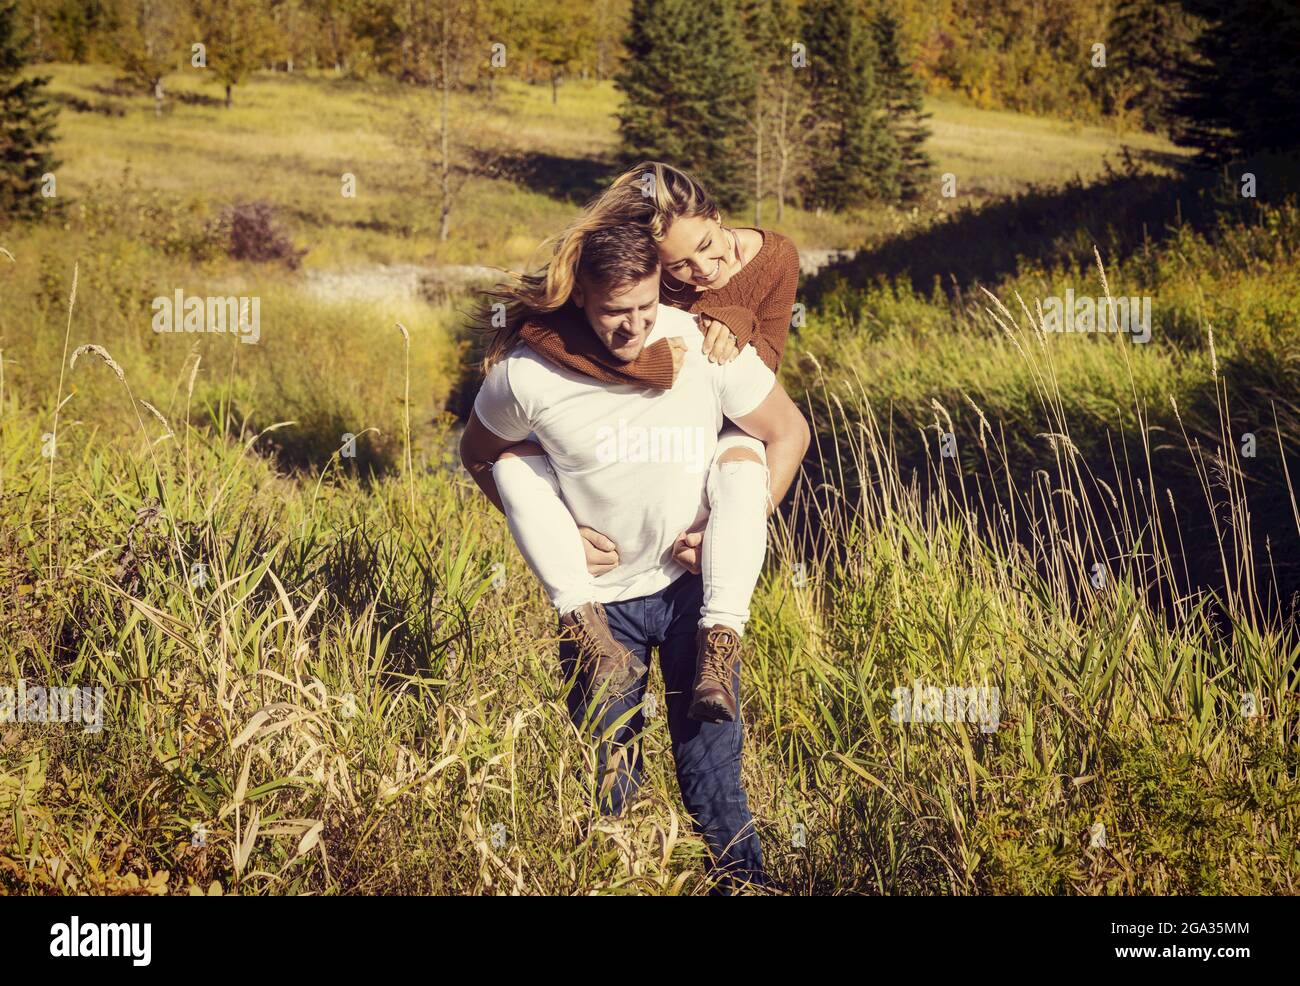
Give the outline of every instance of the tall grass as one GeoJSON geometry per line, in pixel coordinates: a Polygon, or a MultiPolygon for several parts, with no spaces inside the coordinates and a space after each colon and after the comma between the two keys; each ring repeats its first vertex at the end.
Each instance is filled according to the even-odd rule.
{"type": "MultiPolygon", "coordinates": [[[[1264,602],[1280,613],[1294,613],[1300,598],[1300,567],[1292,550],[1296,534],[1287,463],[1300,453],[1300,342],[1290,328],[1300,318],[1293,247],[1300,229],[1295,200],[1288,199],[1222,219],[1202,233],[1185,226],[1152,232],[1157,242],[1107,263],[1107,287],[1094,264],[1021,262],[1019,273],[994,282],[993,290],[1013,308],[1035,312],[1038,300],[1067,294],[1147,296],[1152,306],[1151,341],[1133,346],[1123,334],[1079,335],[1053,333],[1031,343],[1000,327],[996,308],[986,294],[970,284],[925,297],[903,279],[836,291],[811,315],[789,360],[788,385],[827,417],[830,396],[837,397],[853,420],[867,416],[868,405],[885,418],[889,443],[904,473],[915,471],[927,493],[943,477],[926,467],[941,432],[952,432],[964,476],[990,484],[984,450],[991,436],[1000,442],[998,487],[1031,490],[1058,466],[1057,435],[1067,438],[1093,476],[1092,510],[1114,499],[1100,484],[1145,482],[1144,498],[1173,496],[1184,541],[1174,546],[1193,583],[1228,592],[1218,519],[1226,508],[1205,509],[1204,484],[1221,485],[1234,475],[1248,505],[1257,542],[1253,563],[1273,583],[1264,602]],[[1230,436],[1235,445],[1202,471],[1185,448],[1218,449],[1230,436]],[[935,401],[943,408],[943,428],[936,430],[935,401]]],[[[1024,498],[1004,498],[1013,522],[1024,514],[1024,498]]],[[[820,438],[830,458],[836,434],[823,426],[820,438]]]]}
{"type": "MultiPolygon", "coordinates": [[[[0,885],[10,892],[467,893],[702,892],[705,856],[677,801],[662,716],[648,719],[646,794],[625,819],[597,819],[583,790],[595,764],[565,713],[549,613],[496,516],[431,441],[413,467],[368,483],[335,470],[298,478],[277,475],[260,453],[267,436],[139,414],[127,364],[117,390],[136,422],[135,436],[69,431],[53,471],[39,456],[43,412],[6,393],[1,438],[7,470],[0,651],[9,677],[44,684],[103,684],[109,698],[104,732],[86,735],[70,724],[10,726],[0,739],[0,885]],[[60,563],[45,564],[45,498],[54,500],[60,563]]],[[[1297,889],[1295,631],[1263,617],[1255,587],[1239,578],[1223,599],[1191,591],[1170,559],[1177,532],[1137,461],[1098,511],[1088,467],[1074,446],[1041,324],[990,302],[1000,327],[1025,359],[1055,434],[1056,468],[1030,486],[1011,482],[996,434],[980,447],[989,480],[977,488],[952,459],[931,454],[932,494],[901,470],[884,421],[848,410],[840,393],[808,406],[838,459],[821,465],[832,486],[801,485],[757,598],[745,667],[746,778],[771,870],[790,892],[945,893],[1291,893],[1297,889]],[[998,687],[1003,708],[994,731],[966,722],[895,722],[891,689],[912,684],[998,687]]],[[[1207,508],[1228,507],[1221,545],[1226,568],[1251,547],[1238,484],[1206,484],[1207,508]]],[[[1207,474],[1214,452],[1189,443],[1187,453],[1207,474]]],[[[70,377],[113,370],[79,360],[70,377]]]]}
{"type": "MultiPolygon", "coordinates": [[[[1036,392],[1055,464],[1023,482],[1004,437],[967,398],[979,424],[975,458],[944,455],[937,436],[954,431],[947,409],[935,401],[921,476],[901,468],[891,427],[866,391],[827,380],[818,367],[821,446],[821,486],[802,485],[775,552],[783,579],[773,579],[749,672],[759,746],[776,752],[788,785],[803,796],[784,812],[827,835],[796,866],[801,888],[946,893],[1294,893],[1300,868],[1297,840],[1300,634],[1261,594],[1255,575],[1259,556],[1224,384],[1214,371],[1221,440],[1210,448],[1184,435],[1184,454],[1201,481],[1197,509],[1211,516],[1225,593],[1204,590],[1185,571],[1172,493],[1155,485],[1149,445],[1144,459],[1111,462],[1109,485],[1076,446],[1056,366],[1057,342],[1025,304],[1016,316],[990,294],[990,317],[1021,357],[1036,392]],[[944,688],[997,687],[1002,697],[1002,725],[990,734],[966,723],[892,721],[892,689],[918,682],[944,688]]],[[[1127,341],[1118,340],[1109,356],[1128,370],[1127,341]]],[[[1300,513],[1292,513],[1293,535],[1300,538],[1300,513]]]]}
{"type": "MultiPolygon", "coordinates": [[[[504,528],[452,457],[455,425],[439,412],[455,377],[454,309],[417,302],[335,305],[311,298],[285,273],[223,260],[205,236],[220,193],[254,198],[288,172],[304,177],[279,199],[309,266],[400,259],[513,263],[577,206],[560,192],[489,181],[468,187],[455,243],[440,253],[406,208],[422,193],[390,136],[406,89],[283,77],[242,86],[231,113],[196,102],[156,121],[147,100],[118,95],[125,118],[64,114],[66,227],[10,229],[0,275],[0,684],[104,686],[106,728],[0,723],[0,890],[10,893],[701,893],[708,863],[679,802],[663,714],[646,717],[644,796],[623,819],[598,819],[585,792],[596,765],[565,710],[552,614],[504,528]],[[262,342],[153,335],[148,299],[180,287],[193,294],[259,294],[265,303],[262,342]],[[339,171],[358,173],[362,199],[338,199],[339,171]],[[145,186],[118,180],[124,159],[134,158],[145,186]]],[[[793,893],[1295,893],[1297,880],[1296,627],[1259,573],[1295,557],[1294,251],[1296,210],[1277,208],[1213,241],[1187,231],[1108,267],[1116,291],[1156,290],[1168,315],[1149,348],[1044,338],[1033,301],[1085,276],[1081,266],[1025,265],[992,292],[927,297],[897,284],[830,296],[792,344],[785,377],[818,428],[818,447],[774,536],[745,651],[746,784],[771,871],[793,893]],[[968,722],[897,722],[894,687],[998,687],[997,729],[968,722]],[[1243,416],[1270,455],[1247,464],[1235,453],[1243,416]],[[1270,483],[1273,512],[1261,517],[1257,490],[1270,483]],[[943,455],[939,434],[956,435],[958,456],[943,455]]],[[[506,86],[486,126],[563,169],[599,164],[612,142],[614,100],[607,86],[573,86],[552,109],[548,91],[506,86]]],[[[989,117],[939,106],[941,167],[978,190],[989,175],[1053,182],[1078,154],[1051,124],[994,120],[1017,133],[980,147],[989,117]]],[[[793,212],[784,226],[805,246],[836,246],[914,221],[904,215],[829,217],[793,212]]],[[[106,69],[60,66],[55,86],[72,94],[110,80],[106,69]]]]}

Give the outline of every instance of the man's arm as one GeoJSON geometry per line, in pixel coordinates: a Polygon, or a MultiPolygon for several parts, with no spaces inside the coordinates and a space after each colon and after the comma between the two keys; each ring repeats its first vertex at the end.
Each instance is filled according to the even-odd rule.
{"type": "Polygon", "coordinates": [[[504,450],[518,443],[502,439],[483,425],[475,412],[472,412],[462,434],[459,447],[461,460],[471,477],[491,503],[504,514],[504,509],[492,473],[492,466],[504,450]]]}
{"type": "Polygon", "coordinates": [[[787,493],[810,444],[810,430],[803,415],[791,400],[778,379],[766,398],[750,413],[734,419],[734,423],[751,436],[764,442],[770,477],[770,510],[775,510],[787,493]]]}

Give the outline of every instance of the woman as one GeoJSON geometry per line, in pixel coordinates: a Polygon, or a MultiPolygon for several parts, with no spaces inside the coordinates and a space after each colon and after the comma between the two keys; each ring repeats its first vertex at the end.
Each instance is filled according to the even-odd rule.
{"type": "MultiPolygon", "coordinates": [[[[580,256],[583,231],[626,222],[646,225],[654,239],[661,264],[660,302],[697,314],[704,334],[703,352],[716,364],[736,359],[748,344],[775,373],[784,351],[799,274],[798,255],[791,240],[773,231],[724,226],[717,206],[700,183],[686,173],[663,163],[649,162],[623,173],[589,208],[562,241],[547,282],[570,270],[580,256]]],[[[748,600],[761,569],[766,543],[766,516],[771,510],[763,445],[728,422],[720,434],[713,466],[722,476],[709,490],[709,519],[703,529],[682,532],[673,555],[687,570],[703,574],[706,599],[700,627],[733,630],[736,649],[748,617],[748,600]],[[758,531],[753,529],[755,495],[768,504],[758,531]]],[[[503,453],[492,470],[513,537],[561,615],[588,602],[593,581],[618,566],[618,547],[598,531],[577,527],[545,462],[544,449],[525,441],[503,453]]],[[[570,285],[537,284],[532,301],[546,292],[557,305],[551,314],[499,327],[492,350],[499,351],[521,340],[558,366],[605,381],[663,389],[671,387],[680,361],[667,338],[651,344],[630,363],[617,363],[590,340],[590,334],[566,311],[570,285]]],[[[691,717],[717,721],[736,717],[731,685],[698,673],[691,717]]]]}

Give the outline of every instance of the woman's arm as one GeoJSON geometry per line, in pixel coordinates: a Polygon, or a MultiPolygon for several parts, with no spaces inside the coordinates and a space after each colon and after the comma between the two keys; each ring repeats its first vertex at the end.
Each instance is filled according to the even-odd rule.
{"type": "Polygon", "coordinates": [[[764,297],[755,311],[758,324],[753,339],[753,344],[763,362],[776,372],[780,366],[791,325],[800,272],[798,254],[793,242],[782,235],[778,241],[778,249],[773,261],[775,276],[772,288],[764,297]]]}
{"type": "Polygon", "coordinates": [[[697,313],[714,322],[706,327],[706,350],[718,356],[720,346],[725,346],[726,334],[716,327],[719,322],[734,336],[737,351],[751,343],[765,364],[775,372],[779,369],[791,324],[800,271],[797,251],[789,238],[769,231],[768,236],[776,237],[776,249],[769,268],[772,278],[769,287],[753,310],[741,305],[720,303],[706,294],[692,306],[697,313]],[[710,330],[713,330],[713,341],[709,342],[710,330]]]}

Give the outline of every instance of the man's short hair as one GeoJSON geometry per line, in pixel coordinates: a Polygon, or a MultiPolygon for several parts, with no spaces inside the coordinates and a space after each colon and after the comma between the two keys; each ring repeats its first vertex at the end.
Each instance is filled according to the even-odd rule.
{"type": "Polygon", "coordinates": [[[627,223],[588,232],[585,236],[575,273],[584,283],[609,288],[617,288],[640,281],[658,272],[659,262],[655,244],[648,230],[637,225],[627,223]]]}

